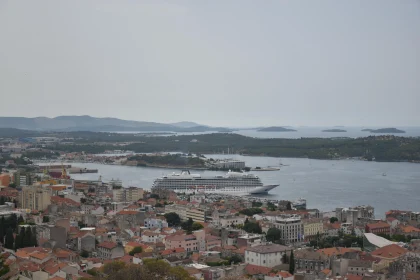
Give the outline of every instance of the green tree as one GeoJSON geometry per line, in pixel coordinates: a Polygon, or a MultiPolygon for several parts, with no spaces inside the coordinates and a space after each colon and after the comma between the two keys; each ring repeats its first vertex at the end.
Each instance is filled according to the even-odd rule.
{"type": "Polygon", "coordinates": [[[187,233],[191,233],[192,231],[192,226],[194,222],[193,222],[192,218],[190,218],[186,221],[181,223],[181,226],[183,230],[187,231],[187,233]]]}
{"type": "Polygon", "coordinates": [[[8,228],[6,232],[5,241],[5,248],[9,249],[13,249],[14,247],[14,241],[13,230],[12,228],[8,228]]]}
{"type": "Polygon", "coordinates": [[[103,266],[102,271],[106,274],[112,274],[117,272],[121,270],[126,266],[124,262],[118,261],[112,261],[114,262],[107,263],[103,266]]]}
{"type": "Polygon", "coordinates": [[[295,263],[293,250],[292,250],[290,255],[289,266],[289,273],[294,274],[295,268],[295,263]]]}
{"type": "Polygon", "coordinates": [[[258,223],[254,222],[249,222],[244,225],[243,230],[244,230],[249,233],[256,233],[261,234],[262,232],[261,228],[258,223]]]}
{"type": "Polygon", "coordinates": [[[21,215],[19,216],[17,221],[18,225],[21,225],[25,223],[25,222],[22,216],[21,215]]]}
{"type": "Polygon", "coordinates": [[[5,219],[3,215],[0,220],[0,241],[3,245],[4,243],[4,239],[6,231],[5,230],[5,219]]]}
{"type": "Polygon", "coordinates": [[[174,212],[171,212],[164,215],[164,216],[166,220],[167,221],[169,226],[179,226],[181,224],[181,220],[179,215],[178,214],[174,212]]]}
{"type": "Polygon", "coordinates": [[[142,253],[143,251],[142,247],[138,246],[136,247],[134,247],[129,253],[129,255],[133,256],[138,253],[142,253]]]}
{"type": "Polygon", "coordinates": [[[43,217],[43,221],[41,222],[45,223],[48,223],[50,220],[48,215],[44,215],[43,217]]]}
{"type": "Polygon", "coordinates": [[[32,228],[31,241],[31,246],[35,246],[34,247],[38,246],[37,237],[36,227],[34,227],[32,228]]]}
{"type": "Polygon", "coordinates": [[[267,232],[266,236],[266,240],[271,242],[276,243],[280,241],[281,237],[281,231],[279,229],[275,228],[270,228],[267,232]]]}
{"type": "Polygon", "coordinates": [[[26,226],[25,233],[23,239],[23,248],[28,247],[32,246],[31,245],[32,235],[32,231],[30,226],[28,226],[27,228],[26,226]]]}
{"type": "Polygon", "coordinates": [[[292,205],[290,201],[289,200],[286,206],[286,210],[292,210],[292,205]]]}
{"type": "Polygon", "coordinates": [[[192,225],[192,230],[195,231],[199,230],[204,228],[205,227],[201,224],[197,222],[194,222],[192,225]]]}
{"type": "Polygon", "coordinates": [[[236,254],[232,255],[229,259],[229,264],[233,264],[231,263],[235,264],[240,263],[242,262],[242,258],[239,255],[236,254]]]}
{"type": "Polygon", "coordinates": [[[22,248],[24,248],[24,244],[23,242],[25,234],[25,227],[21,227],[20,230],[19,234],[16,235],[15,242],[15,250],[22,248]]]}
{"type": "Polygon", "coordinates": [[[338,220],[339,219],[335,217],[331,217],[330,220],[330,222],[331,224],[337,222],[338,220]]]}
{"type": "Polygon", "coordinates": [[[89,253],[85,250],[82,250],[81,254],[79,255],[84,258],[88,258],[89,257],[89,253]]]}
{"type": "Polygon", "coordinates": [[[5,201],[5,197],[4,196],[0,196],[0,205],[4,205],[6,200],[5,201]]]}

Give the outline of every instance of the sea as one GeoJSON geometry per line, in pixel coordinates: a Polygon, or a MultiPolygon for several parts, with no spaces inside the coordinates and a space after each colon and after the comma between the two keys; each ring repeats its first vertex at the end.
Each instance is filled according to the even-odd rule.
{"type": "MultiPolygon", "coordinates": [[[[407,137],[420,137],[420,127],[414,126],[409,127],[397,127],[397,129],[405,131],[405,133],[388,134],[384,133],[379,134],[361,130],[365,128],[376,129],[381,127],[286,127],[297,131],[273,132],[262,132],[255,129],[243,129],[235,130],[230,133],[234,133],[250,137],[259,138],[281,138],[296,139],[304,137],[309,138],[328,138],[345,137],[352,138],[365,137],[375,135],[393,135],[407,137]],[[347,131],[345,132],[322,132],[328,129],[339,129],[347,131]]],[[[197,135],[213,133],[218,133],[217,131],[195,132],[176,133],[168,131],[153,132],[137,131],[121,131],[115,132],[113,133],[130,133],[128,134],[144,133],[156,136],[186,135],[197,135]]]]}
{"type": "MultiPolygon", "coordinates": [[[[344,160],[320,160],[296,158],[284,158],[232,155],[204,155],[208,158],[229,158],[245,161],[247,167],[255,167],[280,166],[280,171],[251,171],[259,176],[264,184],[280,184],[264,198],[279,200],[295,200],[299,198],[307,199],[307,208],[316,208],[322,211],[331,211],[338,207],[349,207],[363,205],[370,205],[375,207],[375,216],[379,218],[384,217],[386,211],[393,209],[399,209],[415,211],[420,211],[420,164],[408,163],[372,162],[348,159],[344,160]]],[[[98,169],[99,173],[91,174],[71,174],[72,178],[79,179],[97,180],[100,175],[105,182],[114,179],[120,179],[125,187],[132,186],[141,187],[145,189],[150,189],[155,179],[164,175],[172,173],[178,173],[182,170],[144,167],[135,167],[115,165],[107,165],[95,163],[70,163],[74,166],[98,169]]],[[[204,176],[222,175],[227,172],[197,170],[190,173],[198,173],[204,176]]]]}

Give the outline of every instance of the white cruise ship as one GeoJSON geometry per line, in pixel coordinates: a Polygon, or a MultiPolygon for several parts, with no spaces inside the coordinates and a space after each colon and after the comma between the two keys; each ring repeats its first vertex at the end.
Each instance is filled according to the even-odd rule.
{"type": "Polygon", "coordinates": [[[277,187],[279,185],[263,185],[259,177],[254,174],[233,172],[229,171],[226,175],[222,176],[203,177],[198,174],[192,174],[187,170],[180,173],[173,173],[155,180],[152,188],[170,189],[176,192],[194,193],[211,193],[247,195],[262,194],[266,194],[271,190],[277,187]]]}

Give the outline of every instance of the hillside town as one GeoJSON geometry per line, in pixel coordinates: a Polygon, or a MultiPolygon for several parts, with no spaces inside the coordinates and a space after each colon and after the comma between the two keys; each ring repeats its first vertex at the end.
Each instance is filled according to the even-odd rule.
{"type": "Polygon", "coordinates": [[[383,219],[376,219],[374,208],[370,206],[356,206],[337,208],[330,212],[296,207],[289,201],[271,201],[261,198],[197,193],[186,195],[163,189],[148,190],[135,187],[125,187],[118,181],[108,182],[70,179],[64,167],[60,176],[56,179],[47,174],[38,175],[20,170],[4,170],[0,177],[0,204],[1,279],[97,279],[111,276],[118,271],[123,275],[124,269],[131,267],[148,267],[154,262],[179,272],[178,279],[203,279],[207,280],[230,279],[301,280],[347,279],[352,280],[377,279],[420,279],[420,212],[389,210],[383,219]]]}

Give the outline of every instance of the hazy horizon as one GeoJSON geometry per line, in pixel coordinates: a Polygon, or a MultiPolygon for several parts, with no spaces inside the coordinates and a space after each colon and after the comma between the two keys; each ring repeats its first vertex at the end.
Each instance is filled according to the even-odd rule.
{"type": "Polygon", "coordinates": [[[236,0],[225,2],[182,0],[176,1],[151,0],[137,1],[124,0],[58,1],[49,0],[26,1],[5,0],[0,2],[0,89],[2,100],[0,115],[18,117],[53,117],[63,115],[85,115],[164,123],[191,121],[210,126],[239,127],[275,126],[312,127],[401,127],[420,126],[420,1],[365,0],[345,1],[326,0],[314,1],[264,1],[236,0]]]}

